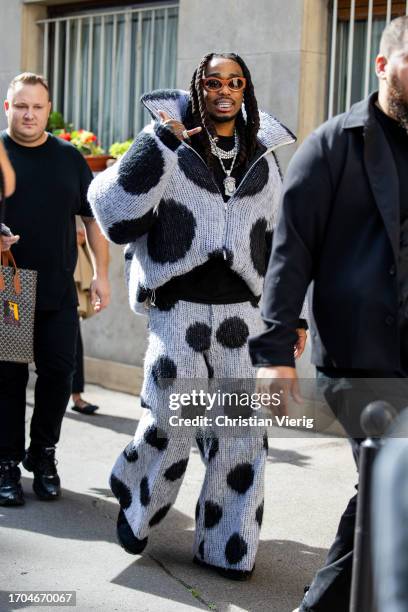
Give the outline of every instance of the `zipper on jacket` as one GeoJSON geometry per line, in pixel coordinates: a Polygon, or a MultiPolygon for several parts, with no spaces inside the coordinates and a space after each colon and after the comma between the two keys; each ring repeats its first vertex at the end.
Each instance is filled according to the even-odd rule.
{"type": "MultiPolygon", "coordinates": [[[[222,251],[224,260],[227,261],[227,252],[225,244],[226,231],[227,225],[227,212],[228,206],[230,199],[226,203],[223,199],[224,211],[224,225],[223,240],[222,251]]],[[[210,174],[208,167],[206,163],[199,153],[190,145],[189,145],[183,141],[182,144],[193,152],[201,161],[204,165],[207,171],[210,174]]],[[[211,175],[211,179],[216,187],[219,194],[222,198],[222,193],[212,175],[211,175]]]]}

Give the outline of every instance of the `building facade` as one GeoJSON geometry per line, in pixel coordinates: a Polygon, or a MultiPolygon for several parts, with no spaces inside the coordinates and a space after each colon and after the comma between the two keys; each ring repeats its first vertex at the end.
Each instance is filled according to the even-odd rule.
{"type": "MultiPolygon", "coordinates": [[[[107,150],[113,142],[133,137],[148,118],[138,102],[140,95],[145,91],[161,87],[188,88],[192,73],[202,55],[209,51],[235,51],[245,58],[252,72],[260,106],[277,117],[296,134],[300,143],[320,122],[344,109],[376,87],[376,78],[372,68],[381,30],[392,17],[407,13],[408,2],[402,0],[195,0],[141,2],[118,0],[0,0],[1,21],[0,58],[0,90],[4,98],[8,83],[15,74],[27,70],[45,73],[50,82],[54,109],[62,113],[65,120],[78,128],[90,129],[96,133],[107,150]]],[[[141,381],[141,367],[146,344],[146,319],[132,314],[127,306],[127,295],[123,279],[122,248],[112,245],[111,255],[112,304],[108,310],[83,324],[87,361],[88,379],[125,390],[137,391],[141,381]]],[[[284,168],[293,152],[294,146],[278,153],[284,168]]],[[[309,373],[307,354],[301,367],[305,374],[309,373]]],[[[6,126],[1,116],[0,127],[6,126]]]]}

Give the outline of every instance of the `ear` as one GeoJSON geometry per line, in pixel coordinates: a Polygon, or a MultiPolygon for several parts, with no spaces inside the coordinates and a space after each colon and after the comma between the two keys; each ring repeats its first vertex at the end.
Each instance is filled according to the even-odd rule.
{"type": "Polygon", "coordinates": [[[382,80],[386,79],[387,74],[387,70],[388,60],[384,55],[378,54],[375,60],[375,71],[378,78],[382,80]]]}
{"type": "Polygon", "coordinates": [[[9,101],[7,98],[5,101],[4,99],[4,110],[7,115],[7,113],[8,111],[10,106],[9,101]]]}

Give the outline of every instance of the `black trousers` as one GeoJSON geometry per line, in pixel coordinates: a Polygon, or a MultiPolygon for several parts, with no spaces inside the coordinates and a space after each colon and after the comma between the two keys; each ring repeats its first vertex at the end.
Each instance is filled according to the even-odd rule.
{"type": "Polygon", "coordinates": [[[84,390],[84,369],[83,344],[79,316],[78,318],[78,329],[76,350],[75,367],[73,378],[72,387],[72,393],[82,393],[84,390]]]}
{"type": "MultiPolygon", "coordinates": [[[[31,448],[48,447],[55,446],[59,439],[62,421],[71,391],[73,371],[75,366],[75,355],[78,325],[77,306],[71,306],[55,311],[37,311],[35,316],[34,337],[34,355],[37,377],[35,391],[34,410],[30,428],[31,448]]],[[[25,449],[25,424],[26,390],[28,379],[28,365],[10,362],[0,362],[0,459],[23,460],[25,449]]]]}
{"type": "MultiPolygon", "coordinates": [[[[360,423],[360,414],[368,403],[380,399],[388,401],[400,412],[407,402],[408,392],[408,380],[403,374],[375,371],[320,369],[317,373],[317,381],[331,409],[347,432],[357,467],[359,462],[360,444],[365,438],[360,423]]],[[[329,551],[323,568],[318,571],[300,607],[300,612],[349,612],[353,556],[354,537],[357,502],[356,494],[350,500],[341,518],[334,541],[329,551]]]]}

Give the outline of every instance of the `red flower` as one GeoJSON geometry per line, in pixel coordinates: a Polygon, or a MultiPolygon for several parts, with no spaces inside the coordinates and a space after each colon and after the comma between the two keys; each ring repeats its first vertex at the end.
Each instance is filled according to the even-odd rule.
{"type": "Polygon", "coordinates": [[[57,136],[64,140],[69,141],[71,140],[71,136],[70,133],[64,132],[62,132],[57,136]]]}

